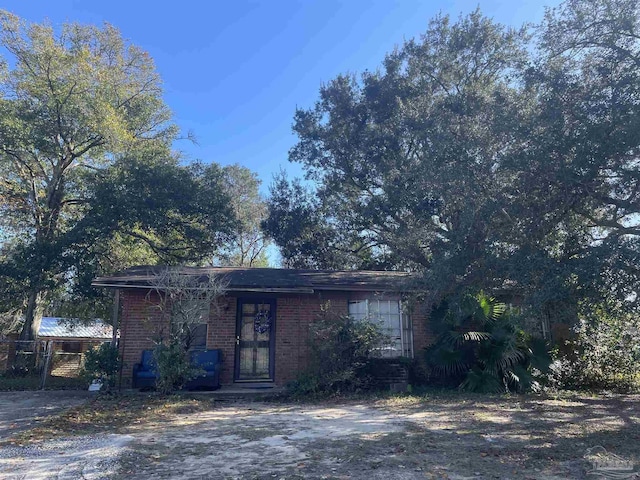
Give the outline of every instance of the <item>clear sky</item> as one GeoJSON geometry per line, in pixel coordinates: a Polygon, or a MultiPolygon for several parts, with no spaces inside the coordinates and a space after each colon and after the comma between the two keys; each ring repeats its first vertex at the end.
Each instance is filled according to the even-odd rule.
{"type": "Polygon", "coordinates": [[[296,140],[290,129],[295,108],[311,106],[317,98],[319,86],[341,73],[375,69],[388,51],[406,39],[417,36],[426,29],[428,21],[439,12],[455,16],[472,11],[479,5],[483,13],[501,22],[516,26],[541,20],[545,5],[555,5],[558,0],[322,0],[312,1],[272,0],[184,1],[112,0],[4,0],[1,7],[29,21],[40,22],[48,18],[55,26],[67,21],[98,24],[108,22],[119,28],[125,38],[148,51],[154,59],[165,84],[165,100],[175,113],[177,123],[185,131],[192,131],[198,140],[197,146],[184,140],[177,145],[189,158],[226,164],[239,163],[257,172],[262,180],[265,193],[273,174],[283,167],[295,177],[301,170],[287,161],[287,152],[296,140]]]}

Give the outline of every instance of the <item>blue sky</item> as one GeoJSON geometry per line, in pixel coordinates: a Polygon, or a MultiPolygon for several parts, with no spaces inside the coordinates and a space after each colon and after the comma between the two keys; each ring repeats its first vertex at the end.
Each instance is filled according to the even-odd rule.
{"type": "Polygon", "coordinates": [[[293,175],[300,175],[300,168],[287,162],[287,151],[296,142],[291,127],[295,107],[310,107],[317,97],[319,86],[341,73],[375,69],[388,51],[406,39],[417,36],[426,29],[429,19],[440,12],[456,15],[472,11],[479,5],[483,12],[501,22],[517,26],[542,19],[545,5],[557,4],[557,0],[461,0],[455,1],[427,0],[322,0],[314,1],[249,0],[168,2],[140,0],[81,1],[77,0],[4,0],[2,7],[30,21],[40,22],[48,18],[55,26],[67,21],[98,24],[106,21],[119,28],[125,38],[148,51],[154,59],[165,84],[165,100],[174,112],[179,126],[186,131],[192,131],[198,139],[197,146],[185,141],[175,145],[190,158],[227,164],[240,163],[257,172],[262,180],[264,193],[274,173],[283,167],[293,175]]]}

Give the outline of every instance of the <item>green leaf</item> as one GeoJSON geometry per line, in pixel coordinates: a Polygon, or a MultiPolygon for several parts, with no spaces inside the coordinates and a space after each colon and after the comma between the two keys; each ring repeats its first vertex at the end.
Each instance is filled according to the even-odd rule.
{"type": "Polygon", "coordinates": [[[494,371],[473,367],[467,374],[464,380],[459,387],[461,390],[480,393],[500,393],[506,390],[501,378],[494,371]]]}

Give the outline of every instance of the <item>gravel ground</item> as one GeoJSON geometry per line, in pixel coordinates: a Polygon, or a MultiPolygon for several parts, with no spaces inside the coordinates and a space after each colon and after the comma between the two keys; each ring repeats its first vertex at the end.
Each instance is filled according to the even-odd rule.
{"type": "Polygon", "coordinates": [[[130,435],[111,435],[87,436],[52,440],[34,445],[14,446],[8,446],[0,449],[0,480],[42,480],[54,478],[58,480],[75,480],[80,479],[91,480],[109,478],[116,474],[119,468],[118,459],[132,439],[130,435]]]}

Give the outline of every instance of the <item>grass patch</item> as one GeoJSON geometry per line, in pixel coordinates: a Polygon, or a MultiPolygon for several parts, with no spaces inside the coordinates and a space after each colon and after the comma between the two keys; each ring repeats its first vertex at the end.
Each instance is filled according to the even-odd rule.
{"type": "MultiPolygon", "coordinates": [[[[390,406],[415,406],[435,401],[442,403],[455,403],[467,401],[497,400],[513,398],[542,398],[540,394],[523,394],[503,393],[491,394],[460,391],[456,389],[436,387],[419,387],[406,392],[392,392],[388,390],[372,390],[356,392],[319,394],[315,395],[293,395],[287,392],[269,398],[270,403],[277,403],[303,405],[331,405],[359,403],[364,403],[369,405],[390,406]]],[[[569,395],[575,395],[574,391],[569,395]]]]}
{"type": "Polygon", "coordinates": [[[499,394],[490,394],[467,392],[449,389],[423,389],[418,393],[408,393],[381,395],[374,399],[371,405],[386,408],[423,408],[434,404],[443,406],[450,405],[461,405],[477,403],[496,404],[503,402],[516,404],[534,401],[555,401],[561,403],[565,402],[569,403],[577,399],[584,398],[600,399],[603,395],[565,390],[561,391],[520,394],[509,393],[499,394]]]}
{"type": "Polygon", "coordinates": [[[58,415],[50,417],[44,420],[35,428],[17,433],[15,437],[11,438],[3,443],[18,444],[32,443],[65,436],[95,434],[106,433],[124,433],[132,428],[148,424],[166,421],[176,414],[188,414],[207,410],[212,408],[214,401],[209,398],[191,398],[183,396],[163,396],[155,394],[145,395],[132,394],[128,395],[98,396],[82,405],[71,408],[58,415]]]}

